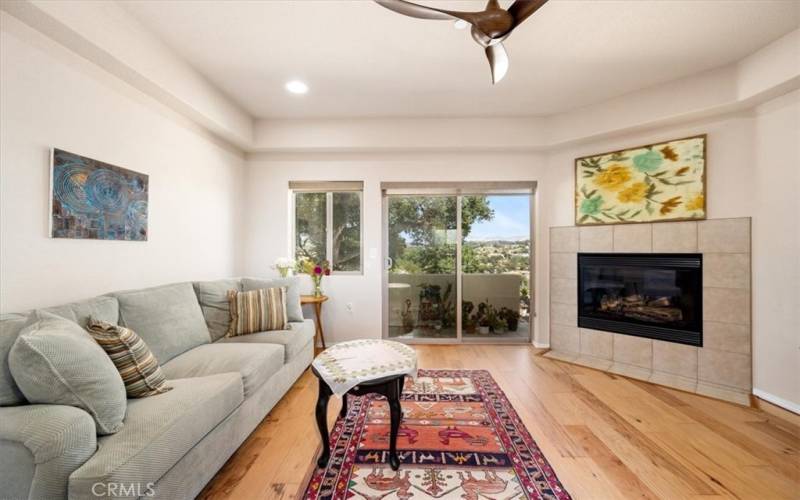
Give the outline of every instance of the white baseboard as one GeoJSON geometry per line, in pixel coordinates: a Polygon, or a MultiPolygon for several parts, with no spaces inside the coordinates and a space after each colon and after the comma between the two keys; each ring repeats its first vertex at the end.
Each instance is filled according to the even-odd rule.
{"type": "Polygon", "coordinates": [[[787,410],[800,415],[800,404],[795,403],[784,399],[759,389],[753,388],[753,394],[758,397],[768,402],[787,410]]]}
{"type": "Polygon", "coordinates": [[[533,343],[534,347],[539,348],[549,348],[551,344],[547,343],[541,343],[534,341],[533,343]]]}

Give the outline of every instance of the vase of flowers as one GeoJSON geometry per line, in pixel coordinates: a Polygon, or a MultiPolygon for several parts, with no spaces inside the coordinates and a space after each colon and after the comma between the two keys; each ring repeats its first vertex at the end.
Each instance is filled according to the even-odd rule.
{"type": "Polygon", "coordinates": [[[321,287],[322,278],[325,276],[329,276],[331,272],[329,263],[326,259],[319,263],[315,263],[310,260],[305,260],[298,265],[302,272],[311,276],[314,287],[313,295],[320,298],[323,294],[321,287]]]}
{"type": "Polygon", "coordinates": [[[294,260],[286,257],[281,257],[276,259],[272,267],[279,272],[280,276],[284,278],[288,276],[290,271],[295,268],[296,264],[294,260]]]}

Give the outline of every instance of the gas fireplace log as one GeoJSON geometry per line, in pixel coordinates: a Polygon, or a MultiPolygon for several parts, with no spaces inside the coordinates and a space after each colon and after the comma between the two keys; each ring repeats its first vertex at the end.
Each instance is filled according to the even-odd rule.
{"type": "Polygon", "coordinates": [[[659,322],[674,322],[682,320],[682,311],[677,308],[643,306],[626,308],[621,311],[623,315],[634,318],[643,320],[659,322]]]}

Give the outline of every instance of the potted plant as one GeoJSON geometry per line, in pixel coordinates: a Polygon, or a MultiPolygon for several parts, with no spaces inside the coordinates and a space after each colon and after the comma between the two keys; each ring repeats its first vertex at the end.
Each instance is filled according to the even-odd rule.
{"type": "Polygon", "coordinates": [[[474,303],[470,301],[463,301],[462,304],[462,319],[465,331],[468,333],[473,334],[475,333],[477,324],[477,316],[472,314],[475,308],[474,303]]]}
{"type": "Polygon", "coordinates": [[[504,307],[500,311],[500,316],[506,323],[508,330],[512,332],[516,332],[518,328],[519,320],[520,316],[518,312],[508,308],[504,307]]]}
{"type": "Polygon", "coordinates": [[[490,332],[491,322],[488,316],[483,316],[478,319],[478,333],[483,334],[487,334],[490,332]]]}
{"type": "Polygon", "coordinates": [[[404,307],[401,313],[402,326],[404,333],[409,333],[413,331],[414,327],[414,323],[412,309],[412,302],[410,299],[406,299],[405,302],[404,307]]]}
{"type": "Polygon", "coordinates": [[[479,302],[476,316],[478,328],[478,332],[481,334],[489,334],[492,323],[493,309],[491,305],[486,302],[479,302]]]}
{"type": "Polygon", "coordinates": [[[290,271],[296,266],[296,262],[292,259],[284,257],[279,257],[281,258],[276,259],[272,267],[279,272],[280,276],[284,278],[288,276],[290,271]]]}

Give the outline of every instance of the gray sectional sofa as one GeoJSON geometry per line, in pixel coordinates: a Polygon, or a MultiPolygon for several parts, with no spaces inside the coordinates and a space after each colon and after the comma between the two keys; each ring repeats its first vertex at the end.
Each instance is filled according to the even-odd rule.
{"type": "Polygon", "coordinates": [[[92,416],[76,407],[57,405],[28,404],[14,382],[7,363],[9,350],[28,321],[28,314],[7,314],[0,317],[0,499],[194,498],[313,361],[314,324],[302,318],[296,282],[287,282],[290,329],[230,338],[224,336],[230,319],[226,294],[229,289],[246,290],[276,285],[276,280],[266,281],[244,278],[209,282],[179,283],[146,289],[118,292],[45,310],[85,326],[91,316],[136,330],[157,357],[173,389],[166,393],[140,399],[129,399],[122,429],[114,434],[98,437],[92,416]]]}

